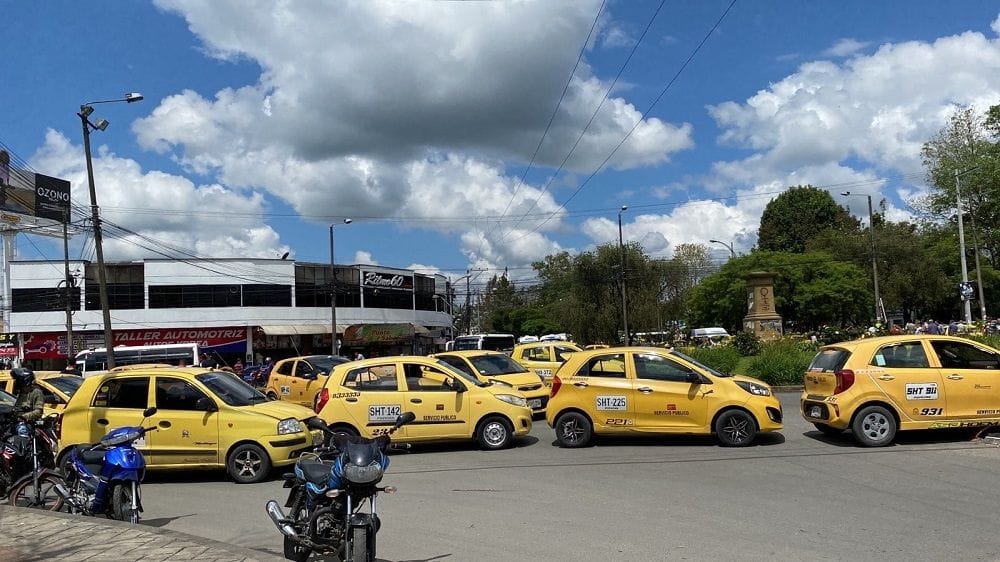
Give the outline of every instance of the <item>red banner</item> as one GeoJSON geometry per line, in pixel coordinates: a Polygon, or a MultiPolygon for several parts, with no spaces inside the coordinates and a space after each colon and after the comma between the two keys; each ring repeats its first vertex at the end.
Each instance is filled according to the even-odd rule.
{"type": "MultiPolygon", "coordinates": [[[[242,352],[246,350],[247,327],[225,327],[221,328],[186,328],[164,329],[120,330],[113,331],[114,346],[133,346],[180,343],[197,343],[203,347],[225,352],[242,352]]],[[[24,333],[24,360],[51,359],[67,357],[66,332],[49,332],[47,333],[24,333]]],[[[74,333],[74,354],[84,349],[104,347],[103,332],[74,333]]]]}

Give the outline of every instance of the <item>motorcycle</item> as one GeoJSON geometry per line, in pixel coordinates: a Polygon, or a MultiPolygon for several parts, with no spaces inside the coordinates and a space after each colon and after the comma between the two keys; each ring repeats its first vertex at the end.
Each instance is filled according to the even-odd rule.
{"type": "Polygon", "coordinates": [[[59,473],[55,471],[55,452],[57,448],[57,440],[52,426],[58,417],[55,413],[33,423],[17,418],[11,409],[5,408],[0,411],[0,419],[6,421],[2,425],[8,428],[0,453],[0,492],[7,493],[9,504],[24,507],[36,507],[59,511],[63,501],[56,491],[63,481],[59,473]]]}
{"type": "MultiPolygon", "coordinates": [[[[135,447],[135,442],[157,427],[142,427],[141,423],[136,426],[128,426],[111,429],[97,444],[76,446],[70,450],[62,464],[65,475],[66,487],[59,490],[71,513],[90,515],[106,514],[111,518],[138,524],[142,510],[140,484],[145,474],[145,460],[140,450],[135,447]]],[[[157,412],[156,407],[151,407],[143,411],[143,421],[157,412]]]]}
{"type": "Polygon", "coordinates": [[[338,554],[342,560],[352,562],[375,562],[376,535],[380,527],[376,506],[377,493],[394,493],[396,489],[390,486],[378,486],[389,463],[387,452],[392,445],[390,435],[416,417],[411,411],[398,416],[390,431],[373,440],[334,432],[320,418],[311,418],[306,424],[313,429],[318,429],[329,435],[329,445],[318,447],[298,460],[292,473],[285,474],[283,487],[290,489],[285,506],[291,510],[287,516],[275,500],[266,502],[266,511],[283,536],[285,558],[299,562],[305,562],[314,551],[323,555],[338,554]],[[367,502],[368,512],[361,511],[367,502]]]}

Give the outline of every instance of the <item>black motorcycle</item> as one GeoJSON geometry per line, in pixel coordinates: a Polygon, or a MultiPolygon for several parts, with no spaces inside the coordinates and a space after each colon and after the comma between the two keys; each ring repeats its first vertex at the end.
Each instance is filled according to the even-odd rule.
{"type": "Polygon", "coordinates": [[[53,414],[32,423],[19,418],[10,405],[0,405],[0,424],[2,440],[0,447],[0,495],[7,495],[9,504],[24,507],[36,507],[59,511],[63,501],[56,491],[63,481],[61,475],[55,471],[55,452],[57,448],[57,439],[53,427],[58,417],[53,414]]]}
{"type": "Polygon", "coordinates": [[[342,560],[352,562],[375,562],[376,535],[380,527],[376,506],[376,498],[379,492],[392,493],[396,491],[392,486],[378,486],[389,463],[387,452],[392,445],[390,435],[399,428],[415,419],[415,414],[408,412],[399,416],[389,431],[373,440],[334,432],[320,418],[312,418],[306,423],[310,428],[321,430],[329,436],[329,444],[304,455],[297,461],[293,473],[284,474],[284,488],[290,489],[285,506],[290,509],[287,516],[275,500],[267,501],[266,512],[284,536],[284,554],[287,559],[303,562],[314,552],[324,555],[338,555],[342,560]]]}

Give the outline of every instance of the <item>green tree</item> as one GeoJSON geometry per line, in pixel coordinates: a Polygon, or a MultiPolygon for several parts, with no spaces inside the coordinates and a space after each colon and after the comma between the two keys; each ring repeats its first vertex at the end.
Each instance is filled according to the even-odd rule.
{"type": "Polygon", "coordinates": [[[793,186],[767,204],[762,215],[758,235],[758,249],[770,251],[804,252],[810,240],[825,230],[844,231],[858,228],[858,221],[851,216],[846,209],[838,205],[827,191],[811,186],[793,186]]]}

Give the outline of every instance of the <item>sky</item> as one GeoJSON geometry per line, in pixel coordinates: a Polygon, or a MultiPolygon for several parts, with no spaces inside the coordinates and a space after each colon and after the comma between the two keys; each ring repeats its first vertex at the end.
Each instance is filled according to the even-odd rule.
{"type": "MultiPolygon", "coordinates": [[[[107,261],[177,256],[278,258],[286,252],[297,261],[329,263],[329,225],[335,225],[336,263],[408,268],[458,279],[473,269],[478,282],[502,271],[530,282],[532,263],[559,251],[578,253],[618,240],[619,212],[625,241],[638,243],[653,258],[670,258],[678,244],[704,243],[720,263],[730,255],[722,240],[744,254],[754,247],[761,213],[768,202],[791,185],[821,186],[867,223],[867,199],[839,195],[846,190],[880,200],[890,221],[913,218],[909,202],[927,190],[919,150],[961,105],[985,108],[1000,102],[1000,10],[995,2],[882,1],[862,2],[594,0],[392,1],[155,0],[151,2],[0,1],[6,23],[0,93],[0,142],[37,172],[71,181],[74,204],[89,208],[79,105],[141,92],[143,102],[96,104],[93,118],[107,118],[112,125],[91,135],[98,203],[104,220],[129,230],[107,232],[104,247],[107,261]]],[[[62,259],[62,240],[19,234],[17,259],[62,259]]],[[[70,258],[94,259],[93,241],[80,213],[70,247],[70,258]]]]}

